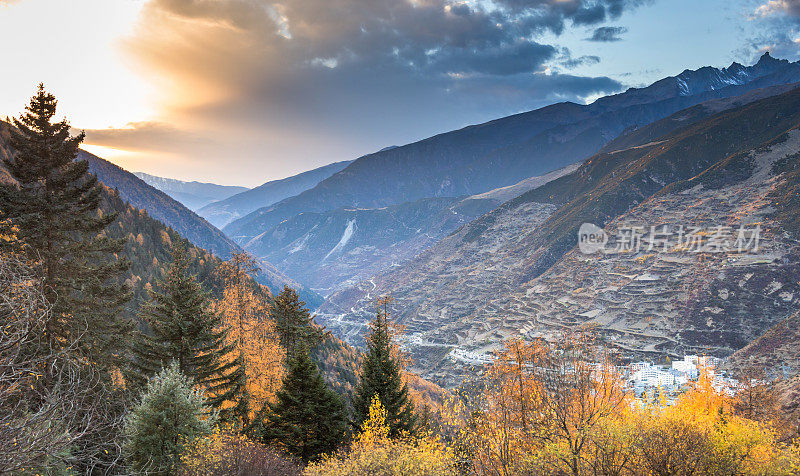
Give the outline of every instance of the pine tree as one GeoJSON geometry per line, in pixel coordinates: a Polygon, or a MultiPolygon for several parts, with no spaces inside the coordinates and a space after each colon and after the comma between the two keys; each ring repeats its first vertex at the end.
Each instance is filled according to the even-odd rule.
{"type": "Polygon", "coordinates": [[[369,408],[374,396],[377,396],[387,412],[387,420],[390,430],[390,436],[394,438],[406,434],[410,434],[414,431],[416,423],[413,403],[410,399],[407,384],[403,379],[399,360],[393,353],[392,335],[388,325],[386,308],[379,309],[376,318],[371,324],[371,331],[367,344],[367,353],[364,359],[359,383],[355,391],[353,402],[355,417],[355,424],[360,427],[369,416],[369,408]]]}
{"type": "Polygon", "coordinates": [[[305,306],[305,302],[300,300],[295,290],[285,285],[283,289],[274,300],[273,314],[282,345],[286,349],[287,355],[293,355],[298,347],[302,346],[308,349],[312,349],[323,339],[323,330],[316,326],[309,311],[305,306]]]}
{"type": "Polygon", "coordinates": [[[192,390],[192,381],[181,373],[175,361],[156,375],[149,381],[140,401],[131,411],[126,421],[124,430],[126,436],[124,451],[129,464],[137,474],[168,475],[175,474],[184,444],[190,443],[193,439],[210,433],[217,415],[208,411],[205,398],[200,390],[192,390]]]}
{"type": "Polygon", "coordinates": [[[45,353],[68,346],[70,353],[86,359],[106,370],[117,366],[125,348],[125,340],[118,337],[129,332],[130,324],[119,317],[122,306],[130,297],[120,278],[130,265],[127,260],[117,258],[116,253],[122,252],[123,242],[103,236],[104,229],[117,218],[114,214],[103,215],[100,209],[102,187],[95,176],[88,173],[88,162],[75,160],[84,135],[70,136],[68,121],[53,122],[57,101],[40,83],[38,91],[26,108],[27,112],[13,122],[17,129],[11,128],[10,143],[16,154],[2,162],[17,183],[0,186],[0,219],[11,219],[26,247],[30,260],[36,264],[37,272],[41,277],[47,300],[52,307],[42,333],[42,349],[32,351],[45,353]]]}
{"type": "MultiPolygon", "coordinates": [[[[236,395],[240,394],[245,383],[242,362],[238,359],[231,360],[224,357],[233,349],[226,342],[226,330],[222,325],[220,317],[209,310],[209,298],[195,278],[188,273],[190,258],[184,243],[180,242],[173,245],[172,255],[173,261],[165,276],[155,287],[161,290],[151,292],[150,299],[142,308],[141,317],[152,333],[142,335],[133,348],[136,358],[134,369],[140,373],[131,375],[134,380],[154,374],[171,361],[175,361],[180,371],[210,393],[209,403],[216,408],[221,408],[227,402],[234,401],[236,395]]],[[[227,417],[227,411],[221,415],[227,417]]]]}
{"type": "Polygon", "coordinates": [[[284,378],[282,387],[277,394],[277,401],[269,405],[269,412],[263,429],[262,436],[265,442],[279,445],[288,453],[300,458],[306,463],[324,454],[333,452],[343,440],[347,429],[347,422],[344,406],[340,397],[327,386],[317,367],[310,358],[306,350],[301,346],[291,358],[288,371],[284,378]]]}

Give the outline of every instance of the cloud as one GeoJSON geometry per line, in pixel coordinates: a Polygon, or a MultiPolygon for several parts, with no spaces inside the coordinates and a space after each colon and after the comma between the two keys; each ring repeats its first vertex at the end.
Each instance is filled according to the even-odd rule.
{"type": "Polygon", "coordinates": [[[586,66],[600,63],[600,57],[595,55],[586,55],[575,58],[569,57],[558,64],[568,69],[572,69],[579,66],[586,66]]]}
{"type": "Polygon", "coordinates": [[[774,56],[795,60],[800,58],[800,0],[770,0],[760,5],[749,15],[748,19],[755,24],[757,33],[748,39],[748,43],[744,50],[754,59],[769,50],[774,56]]]}
{"type": "Polygon", "coordinates": [[[628,31],[628,29],[624,27],[603,26],[595,29],[590,37],[585,39],[588,41],[599,42],[614,42],[623,40],[620,36],[628,31]]]}
{"type": "Polygon", "coordinates": [[[561,34],[565,28],[600,25],[650,1],[642,0],[307,0],[287,2],[252,0],[152,0],[145,5],[136,31],[123,46],[142,73],[164,87],[160,101],[167,111],[156,128],[146,124],[133,125],[132,130],[91,131],[88,138],[112,145],[117,140],[143,149],[138,140],[160,145],[172,134],[194,155],[199,168],[212,169],[222,156],[231,164],[226,173],[268,169],[263,180],[376,150],[388,144],[408,142],[454,128],[562,100],[582,101],[584,97],[621,90],[622,84],[606,77],[569,76],[569,69],[600,61],[596,56],[571,57],[568,50],[540,39],[561,34]],[[541,73],[556,65],[567,70],[548,75],[541,73]],[[180,124],[184,131],[168,131],[163,124],[180,124]]]}
{"type": "Polygon", "coordinates": [[[768,17],[776,15],[786,15],[791,17],[800,18],[800,0],[771,0],[756,8],[755,13],[754,11],[756,17],[768,17]]]}
{"type": "Polygon", "coordinates": [[[107,147],[114,147],[139,152],[148,151],[171,152],[179,152],[184,150],[188,147],[203,141],[203,137],[189,131],[183,130],[169,124],[158,122],[137,122],[129,124],[124,128],[88,129],[84,131],[87,136],[87,143],[107,147]]]}

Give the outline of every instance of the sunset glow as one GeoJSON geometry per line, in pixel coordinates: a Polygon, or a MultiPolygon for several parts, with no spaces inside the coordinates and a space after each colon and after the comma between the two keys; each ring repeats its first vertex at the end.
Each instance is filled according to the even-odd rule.
{"type": "Polygon", "coordinates": [[[576,1],[558,0],[547,6],[551,20],[529,15],[530,29],[507,37],[520,21],[503,0],[462,4],[445,0],[364,3],[360,0],[271,2],[252,0],[17,0],[0,2],[0,48],[5,66],[0,116],[17,116],[37,83],[42,82],[60,98],[60,110],[76,128],[87,130],[87,147],[110,158],[165,177],[181,175],[224,183],[252,185],[334,161],[351,159],[387,146],[407,143],[439,132],[564,100],[589,102],[604,95],[704,64],[723,66],[736,59],[746,64],[767,48],[791,60],[798,56],[795,29],[783,19],[793,13],[781,2],[710,0],[699,5],[691,0],[626,2],[625,7],[588,20],[574,18],[576,1]],[[695,11],[677,33],[668,19],[692,7],[695,11]],[[380,25],[395,21],[392,34],[380,25]],[[26,35],[34,26],[46,34],[26,35]],[[389,3],[398,9],[389,16],[389,3]]]}

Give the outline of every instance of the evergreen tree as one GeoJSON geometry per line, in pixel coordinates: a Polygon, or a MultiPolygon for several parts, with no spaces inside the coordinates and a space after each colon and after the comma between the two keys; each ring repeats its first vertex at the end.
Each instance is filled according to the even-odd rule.
{"type": "Polygon", "coordinates": [[[307,349],[313,349],[322,339],[324,333],[322,329],[316,326],[309,311],[305,306],[305,302],[300,300],[295,290],[285,285],[283,289],[274,300],[273,314],[277,329],[281,339],[282,346],[286,349],[287,355],[293,355],[301,345],[307,349]]]}
{"type": "Polygon", "coordinates": [[[392,335],[388,325],[385,306],[383,310],[379,309],[376,318],[371,324],[371,331],[367,344],[367,353],[364,359],[359,383],[355,391],[353,402],[356,426],[361,426],[369,416],[369,408],[374,396],[377,396],[387,412],[387,420],[390,430],[390,436],[393,438],[414,432],[416,421],[413,403],[410,399],[407,384],[403,379],[399,360],[393,353],[392,335]]]}
{"type": "Polygon", "coordinates": [[[306,463],[323,454],[333,452],[343,440],[347,429],[347,422],[344,405],[340,397],[327,386],[317,367],[310,358],[306,350],[301,346],[291,358],[288,371],[284,378],[282,388],[278,391],[276,402],[269,405],[269,412],[262,434],[265,442],[279,445],[288,453],[300,458],[306,463]]]}
{"type": "MultiPolygon", "coordinates": [[[[136,358],[134,368],[139,372],[138,379],[151,375],[173,360],[177,363],[178,368],[182,373],[207,390],[211,396],[209,403],[216,408],[222,407],[224,403],[233,401],[243,390],[245,379],[240,359],[226,359],[225,356],[233,349],[226,342],[226,330],[222,325],[220,317],[209,310],[209,298],[195,278],[188,273],[190,258],[183,243],[179,242],[172,247],[173,261],[165,276],[156,287],[159,291],[151,291],[151,299],[142,308],[141,317],[152,333],[142,335],[133,347],[136,358]]],[[[136,381],[137,375],[132,373],[132,378],[136,381]]],[[[229,416],[223,412],[223,417],[229,416]]]]}
{"type": "Polygon", "coordinates": [[[102,187],[95,176],[88,173],[88,162],[75,160],[84,135],[70,136],[68,121],[53,122],[57,101],[40,83],[37,94],[32,98],[23,115],[13,121],[17,129],[11,128],[10,143],[16,154],[2,162],[17,183],[0,186],[0,219],[11,219],[41,279],[51,311],[42,331],[41,348],[32,352],[46,353],[69,346],[69,351],[107,370],[118,365],[125,348],[125,339],[118,338],[130,330],[130,324],[119,317],[121,307],[130,297],[120,278],[129,265],[127,260],[117,258],[115,254],[121,252],[124,243],[104,237],[103,230],[117,218],[114,214],[103,215],[100,209],[102,187]]]}
{"type": "Polygon", "coordinates": [[[158,475],[175,475],[183,445],[197,437],[209,434],[213,426],[216,415],[207,411],[205,396],[198,390],[192,390],[192,381],[180,372],[175,361],[156,375],[149,381],[140,401],[132,410],[125,423],[125,436],[124,453],[132,469],[138,473],[158,475]]]}

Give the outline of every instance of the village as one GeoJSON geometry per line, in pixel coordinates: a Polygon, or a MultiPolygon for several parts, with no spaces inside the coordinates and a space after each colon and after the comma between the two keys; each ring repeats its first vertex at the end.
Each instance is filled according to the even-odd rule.
{"type": "MultiPolygon", "coordinates": [[[[613,371],[624,382],[623,387],[641,401],[657,399],[659,404],[674,405],[677,397],[689,389],[691,383],[697,381],[703,371],[710,377],[712,386],[716,390],[733,396],[740,387],[740,382],[726,374],[721,368],[723,360],[714,356],[685,355],[682,360],[673,360],[664,365],[643,361],[634,362],[624,365],[614,365],[613,371]]],[[[454,348],[449,355],[453,360],[473,366],[490,364],[497,359],[493,353],[471,351],[458,348],[454,348]]],[[[603,363],[594,363],[598,371],[602,371],[603,363]]]]}

